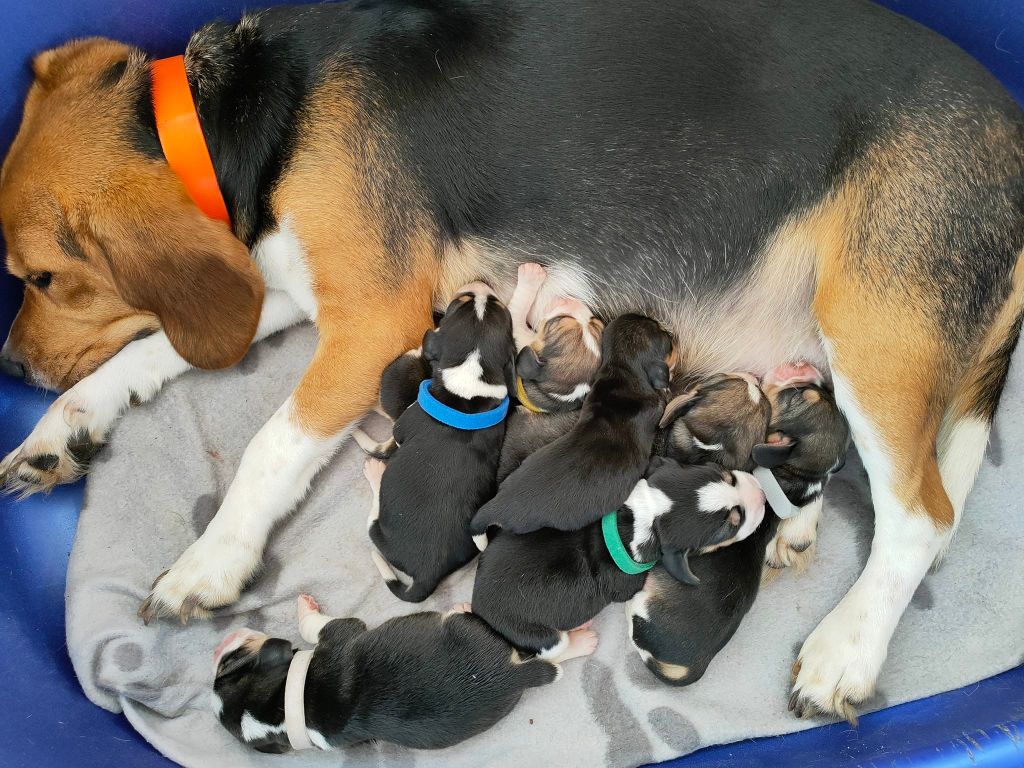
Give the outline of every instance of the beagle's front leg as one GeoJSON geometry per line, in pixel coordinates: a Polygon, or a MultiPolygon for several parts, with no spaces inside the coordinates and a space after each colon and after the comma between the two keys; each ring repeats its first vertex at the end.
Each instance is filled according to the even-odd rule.
{"type": "Polygon", "coordinates": [[[396,332],[395,319],[387,316],[388,305],[380,304],[380,317],[368,309],[359,313],[359,321],[328,321],[320,314],[321,338],[313,358],[297,388],[250,442],[219,510],[204,532],[154,584],[138,612],[146,623],[154,616],[176,616],[184,623],[192,616],[206,616],[210,609],[234,603],[258,569],[270,530],[302,500],[313,477],[328,461],[352,428],[376,403],[379,379],[384,367],[430,325],[429,302],[424,302],[423,321],[407,333],[396,332]]]}
{"type": "MultiPolygon", "coordinates": [[[[25,496],[41,491],[48,491],[58,484],[72,482],[87,472],[89,461],[99,449],[114,423],[129,406],[150,400],[169,381],[191,369],[191,365],[176,352],[164,332],[160,330],[145,338],[133,341],[55,400],[26,439],[0,462],[0,487],[25,496]]],[[[305,315],[288,295],[280,291],[267,291],[254,343],[304,319],[305,315]]]]}

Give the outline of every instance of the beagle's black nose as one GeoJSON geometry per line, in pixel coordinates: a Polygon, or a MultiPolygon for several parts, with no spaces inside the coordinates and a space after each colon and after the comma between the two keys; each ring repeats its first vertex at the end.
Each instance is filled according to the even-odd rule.
{"type": "Polygon", "coordinates": [[[12,359],[4,355],[0,354],[0,372],[19,379],[24,379],[26,371],[23,363],[12,359]]]}

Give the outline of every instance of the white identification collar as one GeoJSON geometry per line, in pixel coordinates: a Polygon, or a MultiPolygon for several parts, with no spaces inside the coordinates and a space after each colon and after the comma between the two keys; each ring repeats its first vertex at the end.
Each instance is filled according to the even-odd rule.
{"type": "Polygon", "coordinates": [[[761,486],[767,501],[776,515],[783,520],[795,516],[801,509],[791,503],[769,468],[759,466],[754,469],[752,474],[761,486]]]}
{"type": "Polygon", "coordinates": [[[314,746],[309,737],[306,725],[304,707],[304,690],[306,677],[313,650],[300,650],[293,655],[287,675],[284,701],[285,711],[285,725],[289,742],[293,750],[299,750],[308,749],[314,746]]]}

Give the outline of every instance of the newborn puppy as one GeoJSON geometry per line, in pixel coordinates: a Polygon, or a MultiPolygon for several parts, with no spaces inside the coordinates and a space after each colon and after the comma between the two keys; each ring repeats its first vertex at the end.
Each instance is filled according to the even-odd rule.
{"type": "Polygon", "coordinates": [[[764,442],[771,413],[770,401],[763,395],[756,379],[749,373],[730,373],[711,376],[669,402],[662,417],[654,453],[670,457],[684,464],[717,463],[731,469],[753,470],[751,454],[755,445],[764,442]]]}
{"type": "Polygon", "coordinates": [[[766,443],[754,447],[753,456],[756,463],[770,472],[796,510],[794,514],[782,520],[766,554],[766,563],[774,569],[790,566],[805,567],[812,555],[822,508],[822,495],[829,478],[843,466],[850,441],[849,428],[822,376],[812,365],[781,365],[763,378],[762,387],[773,408],[766,443]]]}
{"type": "Polygon", "coordinates": [[[649,670],[665,683],[688,686],[702,677],[712,659],[729,641],[754,602],[761,583],[766,547],[770,566],[782,528],[811,515],[816,529],[824,485],[843,462],[849,439],[848,428],[830,392],[821,385],[821,377],[812,369],[780,382],[769,375],[765,392],[772,405],[769,442],[759,442],[752,450],[763,461],[781,460],[771,469],[787,500],[786,507],[802,507],[795,517],[780,521],[769,503],[765,518],[754,534],[739,544],[701,557],[693,565],[701,585],[696,589],[683,588],[666,571],[655,567],[643,588],[627,606],[632,641],[649,670]]]}
{"type": "Polygon", "coordinates": [[[509,415],[498,471],[499,484],[515,470],[527,456],[568,432],[577,421],[579,409],[600,363],[600,344],[604,326],[581,301],[563,298],[552,302],[540,319],[538,332],[528,326],[527,318],[546,276],[543,268],[536,264],[520,265],[518,282],[509,306],[517,346],[519,350],[516,366],[518,407],[509,415]]]}
{"type": "Polygon", "coordinates": [[[432,365],[433,377],[425,394],[399,416],[393,431],[398,448],[386,466],[375,459],[368,460],[365,473],[373,488],[375,499],[369,521],[369,534],[376,550],[373,559],[391,591],[402,600],[419,603],[433,592],[440,580],[472,559],[478,551],[467,529],[473,513],[495,493],[497,464],[504,432],[504,417],[509,389],[513,384],[513,344],[510,315],[488,286],[477,282],[462,289],[448,308],[438,328],[424,334],[423,355],[432,365]],[[496,415],[499,419],[489,426],[478,428],[451,426],[452,416],[442,421],[425,411],[425,398],[464,421],[467,414],[496,415]],[[409,583],[403,583],[395,573],[396,568],[407,576],[409,583]]]}
{"type": "Polygon", "coordinates": [[[664,391],[668,388],[676,354],[671,335],[653,319],[628,313],[610,322],[602,337],[602,363],[576,423],[570,432],[529,456],[502,484],[496,497],[483,506],[472,521],[472,534],[483,534],[490,525],[498,525],[512,533],[526,533],[545,527],[574,531],[600,519],[604,514],[621,506],[647,468],[658,423],[664,408],[664,391]]]}
{"type": "Polygon", "coordinates": [[[754,477],[744,472],[731,472],[712,464],[683,467],[671,459],[656,457],[651,461],[646,478],[641,479],[618,512],[575,532],[543,529],[523,535],[501,531],[480,556],[472,600],[473,611],[518,648],[545,658],[561,654],[570,641],[568,631],[594,618],[608,603],[626,601],[643,587],[647,564],[660,559],[667,570],[680,580],[693,583],[687,554],[741,540],[757,528],[764,514],[764,497],[754,477]]]}
{"type": "Polygon", "coordinates": [[[240,741],[262,752],[280,753],[313,746],[325,750],[378,740],[413,748],[442,748],[457,744],[491,727],[511,711],[527,688],[546,685],[559,677],[561,661],[591,654],[596,647],[596,634],[588,631],[577,633],[561,654],[548,660],[521,660],[511,645],[462,605],[449,613],[419,613],[390,620],[370,631],[358,618],[338,619],[323,616],[311,596],[299,597],[299,633],[315,650],[296,653],[290,642],[245,628],[226,637],[215,651],[214,708],[222,725],[240,741]]]}

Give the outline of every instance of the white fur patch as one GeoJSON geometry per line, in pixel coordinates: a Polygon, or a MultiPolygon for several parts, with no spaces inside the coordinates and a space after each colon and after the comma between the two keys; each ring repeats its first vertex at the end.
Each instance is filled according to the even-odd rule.
{"type": "Polygon", "coordinates": [[[570,642],[569,634],[563,631],[560,634],[559,640],[551,647],[544,649],[537,653],[537,659],[549,660],[556,659],[567,650],[570,642]]]}
{"type": "Polygon", "coordinates": [[[483,293],[477,293],[474,297],[474,307],[476,316],[478,320],[483,321],[486,311],[489,294],[483,293]]]}
{"type": "Polygon", "coordinates": [[[723,450],[724,446],[720,443],[712,444],[705,444],[702,442],[695,436],[691,433],[690,435],[693,445],[697,448],[708,451],[716,451],[723,450]]]}
{"type": "Polygon", "coordinates": [[[315,730],[311,729],[307,729],[308,736],[311,742],[319,749],[323,751],[330,751],[332,748],[322,734],[315,730]]]}
{"type": "Polygon", "coordinates": [[[974,484],[981,466],[989,439],[990,423],[986,420],[976,417],[959,418],[951,427],[944,421],[940,429],[937,444],[940,475],[954,512],[954,529],[959,523],[967,497],[974,484]]]}
{"type": "Polygon", "coordinates": [[[216,717],[219,718],[223,711],[223,701],[214,691],[210,691],[210,702],[211,710],[216,717]]]}
{"type": "Polygon", "coordinates": [[[569,394],[549,393],[552,398],[565,402],[573,402],[582,399],[590,392],[591,388],[588,383],[582,383],[575,386],[569,394]]]}
{"type": "Polygon", "coordinates": [[[478,397],[501,399],[507,395],[507,389],[505,385],[489,384],[481,380],[483,372],[481,364],[479,349],[474,349],[462,363],[457,366],[441,370],[442,381],[445,388],[453,394],[466,399],[478,397]]]}
{"type": "Polygon", "coordinates": [[[735,506],[742,506],[742,501],[738,488],[725,481],[716,481],[705,485],[698,490],[698,507],[702,512],[710,513],[725,509],[729,509],[735,506]]]}
{"type": "Polygon", "coordinates": [[[672,507],[672,501],[663,491],[649,485],[647,479],[641,479],[630,494],[625,503],[633,511],[633,537],[629,545],[630,553],[634,558],[638,558],[640,547],[650,539],[653,531],[653,525],[656,518],[670,511],[672,507]]]}
{"type": "Polygon", "coordinates": [[[252,254],[264,276],[267,286],[286,292],[309,318],[315,320],[318,313],[318,303],[314,295],[311,276],[308,268],[306,252],[293,228],[291,217],[286,214],[281,220],[278,228],[275,232],[260,239],[253,247],[252,254]]]}
{"type": "Polygon", "coordinates": [[[244,711],[240,722],[241,730],[241,734],[244,740],[250,742],[264,739],[270,735],[285,733],[286,729],[284,722],[276,726],[264,723],[258,720],[248,711],[244,711]]]}

